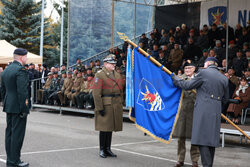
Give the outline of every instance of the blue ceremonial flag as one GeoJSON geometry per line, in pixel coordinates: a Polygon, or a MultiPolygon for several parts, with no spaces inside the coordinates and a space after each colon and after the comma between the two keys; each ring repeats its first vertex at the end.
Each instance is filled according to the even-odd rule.
{"type": "Polygon", "coordinates": [[[126,75],[126,107],[129,108],[134,107],[134,89],[133,85],[134,87],[133,78],[133,73],[132,56],[132,49],[129,47],[128,46],[127,53],[127,58],[126,75]]]}
{"type": "Polygon", "coordinates": [[[177,121],[179,115],[179,111],[181,106],[182,96],[182,89],[178,88],[173,85],[171,77],[159,67],[152,63],[150,60],[139,53],[138,50],[134,49],[134,108],[130,112],[130,119],[134,121],[139,129],[150,135],[154,138],[165,143],[169,143],[171,139],[173,131],[177,121]]]}

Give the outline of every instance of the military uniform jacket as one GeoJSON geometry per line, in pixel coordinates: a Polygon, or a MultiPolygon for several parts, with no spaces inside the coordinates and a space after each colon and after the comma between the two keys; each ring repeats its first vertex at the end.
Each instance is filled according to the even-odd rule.
{"type": "MultiPolygon", "coordinates": [[[[189,90],[185,90],[184,93],[181,107],[178,120],[175,128],[173,136],[181,138],[191,138],[192,131],[193,117],[194,105],[196,97],[196,95],[193,91],[189,90]]],[[[188,78],[185,74],[180,77],[185,80],[190,80],[190,78],[188,78]]]]}
{"type": "Polygon", "coordinates": [[[81,86],[83,84],[84,80],[82,77],[78,77],[80,78],[75,78],[74,82],[73,83],[72,90],[75,90],[76,92],[80,92],[81,86]]]}
{"type": "Polygon", "coordinates": [[[201,69],[198,73],[194,78],[189,81],[185,81],[181,79],[176,76],[173,77],[173,83],[178,86],[186,90],[196,89],[197,91],[196,99],[194,107],[193,124],[192,129],[192,133],[191,144],[195,145],[199,145],[215,147],[219,147],[220,137],[221,116],[222,104],[221,98],[228,99],[229,95],[228,84],[228,79],[224,75],[219,72],[217,66],[211,65],[206,69],[201,69]]]}
{"type": "Polygon", "coordinates": [[[80,92],[88,93],[92,92],[93,82],[93,80],[89,81],[83,81],[85,82],[81,85],[81,89],[80,92]]]}
{"type": "Polygon", "coordinates": [[[48,90],[50,87],[50,85],[52,81],[52,79],[48,78],[46,81],[44,87],[43,85],[43,89],[44,89],[48,90]]]}
{"type": "Polygon", "coordinates": [[[70,92],[73,85],[73,78],[66,78],[63,85],[61,90],[65,92],[66,94],[66,92],[70,92]]]}
{"type": "Polygon", "coordinates": [[[20,113],[24,112],[25,113],[29,113],[28,100],[28,84],[29,80],[28,75],[28,71],[17,61],[13,61],[13,63],[4,70],[2,74],[2,81],[1,92],[3,99],[3,111],[7,113],[20,113]]]}
{"type": "Polygon", "coordinates": [[[53,78],[51,83],[50,86],[49,91],[58,91],[60,88],[60,80],[57,78],[53,78]]]}
{"type": "Polygon", "coordinates": [[[114,73],[110,72],[104,67],[101,71],[97,72],[94,79],[93,90],[92,94],[93,94],[95,106],[95,130],[100,131],[122,131],[123,113],[123,93],[124,81],[122,77],[118,72],[114,71],[114,73]],[[98,111],[105,110],[105,115],[103,116],[102,117],[98,111]],[[110,96],[113,95],[118,95],[114,97],[110,96]]]}

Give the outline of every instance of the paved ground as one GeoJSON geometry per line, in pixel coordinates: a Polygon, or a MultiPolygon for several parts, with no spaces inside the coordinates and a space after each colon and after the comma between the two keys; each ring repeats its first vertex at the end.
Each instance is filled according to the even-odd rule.
{"type": "MultiPolygon", "coordinates": [[[[127,167],[131,166],[136,167],[172,167],[176,162],[177,141],[174,138],[169,145],[164,144],[154,140],[148,136],[144,136],[132,123],[124,122],[124,129],[122,132],[114,133],[112,145],[113,151],[119,156],[116,158],[111,158],[103,159],[98,157],[98,132],[94,131],[94,119],[78,114],[72,114],[60,115],[56,112],[35,112],[32,112],[28,119],[27,131],[24,145],[22,151],[22,159],[29,162],[31,167],[107,167],[127,167]]],[[[217,148],[214,163],[214,167],[249,167],[250,161],[250,149],[249,145],[230,145],[226,143],[226,148],[217,148]]],[[[4,162],[6,158],[4,147],[5,114],[1,112],[0,113],[0,167],[6,166],[4,162]]],[[[188,148],[187,149],[186,159],[187,161],[186,166],[190,166],[191,163],[189,153],[190,141],[187,141],[188,148]]],[[[3,109],[0,106],[0,112],[3,109]]]]}

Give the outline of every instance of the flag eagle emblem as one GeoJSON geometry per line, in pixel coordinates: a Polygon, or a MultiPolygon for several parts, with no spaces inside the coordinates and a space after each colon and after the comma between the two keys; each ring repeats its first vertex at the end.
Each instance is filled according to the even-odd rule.
{"type": "Polygon", "coordinates": [[[163,104],[162,99],[157,91],[153,85],[148,81],[143,78],[142,79],[139,86],[140,89],[139,90],[137,101],[137,104],[141,105],[145,110],[150,111],[159,111],[164,109],[165,107],[164,102],[163,104]]]}

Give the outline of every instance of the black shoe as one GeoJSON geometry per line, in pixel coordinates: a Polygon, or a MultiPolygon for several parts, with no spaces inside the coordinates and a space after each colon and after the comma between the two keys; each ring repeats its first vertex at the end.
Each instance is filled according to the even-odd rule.
{"type": "Polygon", "coordinates": [[[106,151],[107,156],[116,157],[118,156],[112,152],[110,148],[107,148],[106,151]]]}
{"type": "Polygon", "coordinates": [[[99,156],[102,158],[107,158],[107,156],[103,149],[101,149],[99,153],[99,156]]]}
{"type": "Polygon", "coordinates": [[[16,166],[19,167],[28,167],[29,165],[30,164],[25,162],[21,162],[16,166]]]}

